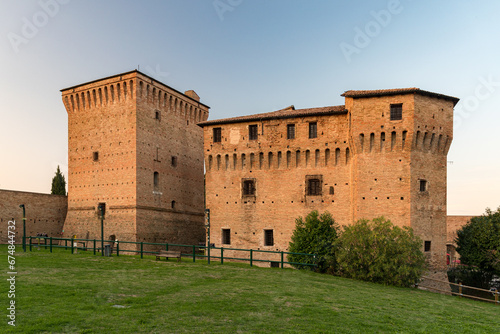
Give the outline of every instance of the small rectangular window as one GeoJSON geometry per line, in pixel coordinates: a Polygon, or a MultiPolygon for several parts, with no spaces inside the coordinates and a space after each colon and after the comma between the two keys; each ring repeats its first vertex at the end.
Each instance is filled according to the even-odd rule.
{"type": "Polygon", "coordinates": [[[274,241],[273,230],[264,230],[264,245],[267,246],[272,246],[274,245],[274,241]]]}
{"type": "Polygon", "coordinates": [[[213,128],[213,142],[221,142],[221,128],[219,127],[217,128],[213,128]]]}
{"type": "Polygon", "coordinates": [[[161,118],[161,114],[159,110],[155,110],[155,118],[156,120],[160,120],[161,118]]]}
{"type": "Polygon", "coordinates": [[[258,138],[258,125],[249,125],[249,140],[257,140],[258,138]]]}
{"type": "Polygon", "coordinates": [[[431,241],[424,241],[424,250],[425,252],[429,252],[431,249],[431,241]]]}
{"type": "Polygon", "coordinates": [[[243,180],[242,189],[243,196],[254,196],[256,188],[255,187],[255,181],[253,180],[243,180]]]}
{"type": "Polygon", "coordinates": [[[231,236],[230,229],[222,229],[222,244],[226,245],[230,245],[231,243],[231,236]]]}
{"type": "Polygon", "coordinates": [[[307,195],[314,196],[321,195],[321,181],[318,179],[309,179],[308,182],[307,195]]]}
{"type": "Polygon", "coordinates": [[[287,127],[287,139],[295,139],[295,124],[288,124],[287,127]]]}
{"type": "Polygon", "coordinates": [[[426,180],[420,180],[419,183],[419,188],[420,192],[424,192],[427,191],[427,184],[428,184],[426,180]]]}
{"type": "Polygon", "coordinates": [[[402,104],[391,104],[390,107],[390,120],[402,120],[402,104]]]}
{"type": "Polygon", "coordinates": [[[172,156],[171,159],[171,165],[172,167],[176,167],[177,165],[177,158],[176,156],[172,156]]]}
{"type": "Polygon", "coordinates": [[[95,151],[94,153],[93,151],[93,161],[98,161],[99,159],[99,152],[95,151]]]}
{"type": "Polygon", "coordinates": [[[317,123],[315,122],[310,122],[309,125],[309,137],[310,139],[315,138],[317,138],[317,123]]]}

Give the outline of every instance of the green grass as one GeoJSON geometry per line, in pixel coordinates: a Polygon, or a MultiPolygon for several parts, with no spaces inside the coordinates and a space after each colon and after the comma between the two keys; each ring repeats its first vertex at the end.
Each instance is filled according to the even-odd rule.
{"type": "MultiPolygon", "coordinates": [[[[290,269],[258,268],[243,264],[228,263],[207,265],[204,261],[194,263],[185,258],[180,264],[174,261],[155,261],[153,257],[125,256],[106,258],[87,252],[71,255],[69,251],[59,249],[51,253],[44,249],[25,253],[18,247],[16,257],[18,275],[16,285],[16,328],[7,325],[7,286],[5,278],[0,286],[1,316],[0,332],[46,333],[237,333],[241,332],[262,333],[267,332],[326,333],[500,333],[500,306],[412,289],[397,288],[290,269]],[[126,306],[118,309],[113,305],[126,306]]],[[[2,278],[7,275],[7,246],[0,246],[4,265],[2,278]]]]}

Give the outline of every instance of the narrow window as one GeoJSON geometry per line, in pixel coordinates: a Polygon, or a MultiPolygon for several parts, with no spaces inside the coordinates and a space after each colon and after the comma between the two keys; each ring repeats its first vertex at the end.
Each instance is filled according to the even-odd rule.
{"type": "Polygon", "coordinates": [[[428,190],[427,187],[428,189],[428,184],[427,180],[419,180],[419,188],[420,192],[424,192],[428,190]]]}
{"type": "Polygon", "coordinates": [[[328,166],[330,158],[330,149],[326,149],[325,152],[325,166],[328,166]]]}
{"type": "Polygon", "coordinates": [[[329,191],[330,195],[334,195],[334,187],[332,186],[330,186],[329,191]]]}
{"type": "Polygon", "coordinates": [[[255,166],[255,157],[254,153],[251,153],[250,156],[250,169],[253,169],[255,166]]]}
{"type": "Polygon", "coordinates": [[[176,201],[174,200],[172,201],[171,202],[171,209],[175,209],[176,201]]]}
{"type": "Polygon", "coordinates": [[[282,153],[280,150],[277,154],[277,168],[280,168],[281,166],[282,157],[282,153]]]}
{"type": "Polygon", "coordinates": [[[222,244],[229,245],[231,244],[230,239],[230,229],[222,229],[222,244]]]}
{"type": "Polygon", "coordinates": [[[94,153],[93,151],[93,161],[97,162],[99,159],[99,152],[95,151],[94,153]]]}
{"type": "Polygon", "coordinates": [[[289,151],[288,150],[286,154],[287,168],[290,168],[291,164],[291,152],[289,151]]]}
{"type": "Polygon", "coordinates": [[[310,150],[306,150],[305,158],[305,162],[307,168],[308,167],[310,163],[310,150]]]}
{"type": "Polygon", "coordinates": [[[407,135],[407,131],[405,131],[407,130],[403,131],[402,136],[402,149],[404,149],[407,135]]]}
{"type": "Polygon", "coordinates": [[[177,158],[176,156],[172,156],[171,159],[171,166],[173,167],[177,167],[177,158]]]}
{"type": "Polygon", "coordinates": [[[259,154],[259,169],[263,169],[264,165],[264,154],[265,153],[261,152],[259,154]]]}
{"type": "Polygon", "coordinates": [[[296,153],[296,161],[295,165],[297,169],[300,165],[300,152],[301,154],[300,150],[297,150],[296,153]]]}
{"type": "Polygon", "coordinates": [[[429,150],[432,150],[435,140],[435,133],[432,133],[432,134],[429,146],[429,150]]]}
{"type": "Polygon", "coordinates": [[[396,133],[394,130],[391,134],[391,151],[393,151],[396,144],[396,133]]]}
{"type": "Polygon", "coordinates": [[[106,212],[106,204],[104,203],[98,203],[98,213],[99,217],[104,217],[106,212]]]}
{"type": "Polygon", "coordinates": [[[364,134],[360,134],[359,136],[360,152],[363,153],[364,147],[364,134]]]}
{"type": "Polygon", "coordinates": [[[272,246],[274,245],[274,241],[273,230],[264,230],[264,246],[272,246]]]}
{"type": "Polygon", "coordinates": [[[258,138],[258,125],[249,125],[249,140],[257,140],[258,138]]]}
{"type": "Polygon", "coordinates": [[[380,142],[380,151],[383,151],[385,142],[385,132],[383,132],[381,133],[380,142]]]}
{"type": "Polygon", "coordinates": [[[320,156],[320,152],[319,149],[316,149],[315,152],[315,167],[318,167],[319,163],[320,156]]]}
{"type": "Polygon", "coordinates": [[[229,168],[229,156],[227,153],[225,156],[225,170],[228,170],[229,168]]]}
{"type": "Polygon", "coordinates": [[[158,172],[154,172],[154,188],[156,191],[159,187],[159,174],[158,172]]]}
{"type": "Polygon", "coordinates": [[[390,120],[402,120],[402,104],[391,104],[390,107],[390,120]]]}
{"type": "Polygon", "coordinates": [[[346,163],[347,165],[350,161],[350,152],[349,148],[346,148],[346,163]]]}
{"type": "Polygon", "coordinates": [[[371,133],[370,136],[370,141],[369,152],[372,152],[374,144],[374,140],[375,136],[374,133],[371,133]]]}
{"type": "Polygon", "coordinates": [[[213,159],[212,155],[209,155],[208,160],[208,170],[211,170],[212,168],[213,159]]]}
{"type": "Polygon", "coordinates": [[[308,179],[307,195],[312,196],[316,196],[321,195],[321,182],[320,180],[315,178],[310,178],[312,179],[308,179]]]}
{"type": "Polygon", "coordinates": [[[155,119],[159,121],[160,121],[161,116],[160,111],[156,110],[155,113],[155,119]]]}
{"type": "Polygon", "coordinates": [[[287,127],[287,139],[295,139],[295,124],[288,124],[287,127]]]}
{"type": "Polygon", "coordinates": [[[246,164],[246,156],[245,154],[241,154],[241,169],[243,170],[245,168],[246,164]]]}
{"type": "Polygon", "coordinates": [[[237,165],[237,154],[233,154],[233,170],[235,170],[237,165]]]}
{"type": "Polygon", "coordinates": [[[213,140],[214,144],[216,142],[221,142],[221,128],[219,127],[217,128],[213,128],[213,140]]]}
{"type": "Polygon", "coordinates": [[[309,125],[309,137],[310,139],[315,138],[317,138],[317,122],[310,122],[309,125]]]}
{"type": "Polygon", "coordinates": [[[274,153],[270,152],[268,154],[268,169],[271,169],[273,165],[273,154],[274,153]]]}
{"type": "Polygon", "coordinates": [[[340,150],[338,147],[335,152],[335,165],[338,165],[340,161],[340,150]]]}
{"type": "Polygon", "coordinates": [[[216,161],[217,165],[217,170],[220,170],[221,166],[221,155],[217,155],[216,161]]]}
{"type": "Polygon", "coordinates": [[[431,241],[424,241],[424,250],[425,252],[429,252],[431,249],[431,241]]]}

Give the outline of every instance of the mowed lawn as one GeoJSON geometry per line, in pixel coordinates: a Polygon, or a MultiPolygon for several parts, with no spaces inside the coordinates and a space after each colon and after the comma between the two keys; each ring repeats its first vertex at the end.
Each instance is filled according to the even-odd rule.
{"type": "MultiPolygon", "coordinates": [[[[43,333],[279,333],[287,332],[312,333],[500,333],[500,306],[412,289],[397,288],[345,279],[299,270],[251,267],[247,264],[194,262],[186,258],[179,264],[175,260],[157,261],[152,257],[122,256],[109,258],[93,255],[91,251],[75,254],[59,249],[51,253],[42,249],[24,253],[19,246],[16,253],[18,275],[16,285],[16,328],[7,325],[8,287],[5,278],[0,287],[2,310],[0,332],[43,333]]],[[[0,246],[4,255],[3,278],[8,270],[6,246],[0,246]]]]}

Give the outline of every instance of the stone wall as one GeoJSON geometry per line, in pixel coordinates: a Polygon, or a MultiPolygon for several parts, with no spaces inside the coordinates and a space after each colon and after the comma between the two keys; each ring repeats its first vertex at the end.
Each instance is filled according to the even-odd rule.
{"type": "Polygon", "coordinates": [[[16,243],[22,243],[23,229],[23,210],[19,207],[20,203],[25,205],[26,213],[26,236],[35,236],[39,233],[46,233],[50,237],[60,237],[67,211],[68,199],[66,196],[16,191],[5,190],[0,190],[0,224],[2,227],[0,230],[0,244],[5,244],[8,240],[7,223],[14,219],[16,223],[16,243]]]}

